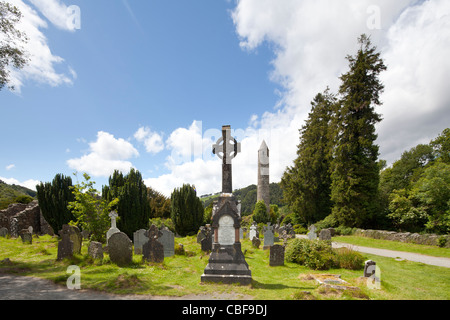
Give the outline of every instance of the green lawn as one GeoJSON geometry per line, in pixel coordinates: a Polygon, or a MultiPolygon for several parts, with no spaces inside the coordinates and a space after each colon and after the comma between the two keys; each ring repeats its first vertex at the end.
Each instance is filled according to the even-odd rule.
{"type": "Polygon", "coordinates": [[[87,257],[87,243],[83,243],[82,254],[70,260],[56,262],[57,240],[48,236],[33,239],[33,245],[23,245],[20,239],[8,239],[0,238],[0,272],[39,277],[49,279],[64,286],[69,275],[65,272],[69,265],[78,265],[81,269],[81,289],[91,289],[120,294],[146,294],[168,296],[180,296],[200,294],[209,294],[213,296],[222,293],[230,294],[237,299],[243,298],[283,300],[296,299],[355,299],[359,298],[382,299],[450,299],[450,273],[448,269],[420,264],[406,261],[398,262],[393,259],[367,255],[365,257],[376,261],[381,270],[381,290],[372,290],[358,280],[364,272],[339,269],[317,272],[290,262],[281,267],[269,267],[269,252],[252,248],[250,240],[244,240],[243,245],[247,262],[252,272],[253,282],[251,286],[208,284],[200,284],[200,277],[208,261],[208,255],[202,253],[195,237],[177,238],[176,242],[183,244],[188,254],[184,256],[177,255],[166,259],[163,264],[143,264],[141,256],[133,256],[133,264],[125,268],[120,268],[111,263],[107,254],[102,262],[94,261],[87,257]],[[318,285],[315,280],[309,280],[308,274],[325,273],[340,274],[344,280],[361,289],[357,293],[347,292],[339,294],[334,290],[325,290],[318,285]],[[1,261],[10,258],[10,265],[1,261]]]}

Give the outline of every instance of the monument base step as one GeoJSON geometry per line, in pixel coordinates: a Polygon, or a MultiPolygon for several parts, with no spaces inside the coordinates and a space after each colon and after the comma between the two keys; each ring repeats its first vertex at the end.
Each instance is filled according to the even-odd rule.
{"type": "Polygon", "coordinates": [[[232,275],[226,274],[228,275],[208,274],[203,274],[201,277],[201,281],[202,283],[206,283],[210,282],[215,283],[231,284],[250,285],[252,280],[252,279],[251,275],[232,275]]]}

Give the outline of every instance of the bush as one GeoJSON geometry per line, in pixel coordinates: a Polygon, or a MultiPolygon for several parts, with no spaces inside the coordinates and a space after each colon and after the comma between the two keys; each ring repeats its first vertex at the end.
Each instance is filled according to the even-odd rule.
{"type": "Polygon", "coordinates": [[[318,241],[313,241],[306,239],[295,239],[288,243],[286,250],[286,260],[289,262],[294,262],[307,267],[311,269],[318,270],[326,270],[332,267],[334,263],[334,254],[329,242],[317,240],[318,241]]]}
{"type": "Polygon", "coordinates": [[[177,188],[172,192],[171,199],[171,219],[173,222],[177,233],[182,236],[193,235],[197,234],[199,228],[203,223],[204,210],[202,202],[197,196],[195,188],[188,184],[184,184],[181,188],[177,188]]]}
{"type": "Polygon", "coordinates": [[[359,253],[349,248],[345,247],[334,250],[335,256],[335,265],[341,268],[352,270],[360,270],[364,268],[364,257],[359,253]]]}
{"type": "Polygon", "coordinates": [[[364,259],[362,255],[348,248],[343,248],[336,250],[332,249],[329,241],[312,240],[304,239],[295,239],[287,244],[285,255],[287,261],[297,263],[305,266],[311,269],[318,270],[327,270],[331,268],[343,268],[351,270],[359,270],[363,269],[364,263],[364,259]]]}
{"type": "Polygon", "coordinates": [[[339,235],[351,235],[355,232],[356,228],[347,227],[343,226],[338,226],[340,227],[335,228],[336,234],[339,235]]]}
{"type": "Polygon", "coordinates": [[[299,224],[295,225],[294,224],[293,228],[296,234],[307,234],[308,232],[308,230],[306,228],[299,224]]]}

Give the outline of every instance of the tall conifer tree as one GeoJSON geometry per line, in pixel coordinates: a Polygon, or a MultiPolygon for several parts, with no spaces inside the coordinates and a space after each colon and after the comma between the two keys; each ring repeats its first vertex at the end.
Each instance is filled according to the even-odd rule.
{"type": "Polygon", "coordinates": [[[378,210],[378,199],[379,167],[377,162],[380,148],[374,143],[377,138],[374,126],[382,120],[380,115],[375,112],[375,107],[382,104],[379,98],[384,88],[379,78],[380,73],[387,69],[376,47],[371,44],[370,37],[363,35],[358,39],[360,47],[355,57],[347,56],[349,63],[350,70],[340,78],[342,82],[339,92],[341,96],[340,105],[334,121],[335,137],[333,152],[331,199],[334,203],[333,212],[339,223],[348,226],[364,227],[371,223],[378,210]]]}
{"type": "Polygon", "coordinates": [[[336,101],[335,96],[327,90],[323,93],[318,93],[311,103],[312,108],[307,121],[300,131],[300,142],[297,152],[298,156],[294,163],[294,166],[287,169],[281,181],[285,199],[289,202],[298,222],[311,224],[321,220],[331,213],[331,192],[330,188],[331,184],[330,171],[331,139],[329,129],[336,101]]]}

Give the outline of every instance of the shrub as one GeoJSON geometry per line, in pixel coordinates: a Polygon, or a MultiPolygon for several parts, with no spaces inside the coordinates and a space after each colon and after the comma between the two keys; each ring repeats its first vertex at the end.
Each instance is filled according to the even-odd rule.
{"type": "Polygon", "coordinates": [[[330,245],[330,242],[326,241],[302,239],[295,239],[287,244],[285,255],[287,261],[297,263],[305,266],[311,269],[318,270],[326,270],[332,268],[343,268],[353,270],[361,270],[364,265],[364,259],[362,255],[352,249],[344,248],[333,250],[330,245]]]}
{"type": "Polygon", "coordinates": [[[294,224],[293,228],[296,234],[307,234],[308,232],[308,230],[306,228],[299,224],[295,225],[294,224]]]}
{"type": "Polygon", "coordinates": [[[204,207],[201,201],[197,196],[195,188],[189,184],[185,184],[180,188],[174,189],[171,196],[171,219],[174,224],[176,232],[181,236],[194,235],[198,232],[199,227],[203,224],[204,207]]]}
{"type": "Polygon", "coordinates": [[[286,260],[290,262],[294,262],[307,267],[311,269],[318,270],[326,270],[332,267],[334,263],[334,254],[330,245],[329,242],[317,240],[318,241],[313,241],[306,239],[295,239],[288,243],[286,250],[286,260]]]}
{"type": "Polygon", "coordinates": [[[335,262],[334,264],[338,267],[347,269],[352,270],[362,270],[364,267],[364,257],[359,253],[349,248],[345,247],[334,250],[335,256],[335,262]]]}

